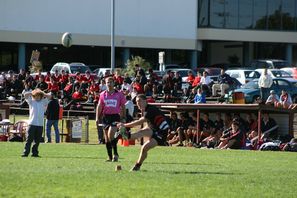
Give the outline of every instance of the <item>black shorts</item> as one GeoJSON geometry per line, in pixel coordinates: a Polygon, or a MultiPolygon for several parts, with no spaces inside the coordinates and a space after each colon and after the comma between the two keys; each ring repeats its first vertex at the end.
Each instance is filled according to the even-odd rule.
{"type": "Polygon", "coordinates": [[[168,135],[168,131],[166,130],[152,130],[153,132],[152,138],[156,140],[159,146],[166,146],[168,145],[166,141],[167,135],[168,135]]]}
{"type": "Polygon", "coordinates": [[[102,122],[103,120],[103,126],[104,124],[103,128],[106,130],[111,126],[116,126],[116,123],[114,122],[120,122],[120,115],[118,114],[107,114],[109,115],[104,115],[102,122]]]}

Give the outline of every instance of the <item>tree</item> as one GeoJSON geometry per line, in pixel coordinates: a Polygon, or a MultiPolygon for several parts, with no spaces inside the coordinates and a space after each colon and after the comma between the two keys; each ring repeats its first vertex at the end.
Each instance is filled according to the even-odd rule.
{"type": "Polygon", "coordinates": [[[125,73],[127,72],[129,75],[130,76],[134,76],[135,74],[135,65],[137,65],[138,64],[141,68],[145,70],[145,71],[151,68],[151,67],[150,63],[146,61],[146,60],[139,56],[133,56],[131,57],[133,58],[128,60],[126,65],[128,66],[122,71],[125,73]]]}

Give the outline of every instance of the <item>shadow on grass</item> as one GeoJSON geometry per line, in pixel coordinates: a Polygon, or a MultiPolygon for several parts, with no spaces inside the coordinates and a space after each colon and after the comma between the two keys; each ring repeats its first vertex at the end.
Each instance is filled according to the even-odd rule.
{"type": "Polygon", "coordinates": [[[206,166],[204,165],[215,166],[220,166],[220,164],[210,164],[195,162],[197,163],[193,162],[177,162],[179,163],[175,162],[148,162],[146,163],[153,164],[161,164],[176,165],[201,165],[206,166]]]}
{"type": "Polygon", "coordinates": [[[219,172],[208,172],[204,171],[206,172],[200,171],[160,171],[162,170],[158,171],[158,170],[154,172],[156,172],[165,173],[179,175],[177,174],[182,174],[197,175],[195,174],[200,175],[240,175],[240,173],[235,173],[219,172]]]}
{"type": "MultiPolygon", "coordinates": [[[[91,156],[56,156],[50,155],[52,156],[47,156],[42,158],[57,159],[90,159],[95,160],[104,161],[108,158],[101,157],[91,156]]],[[[122,159],[123,160],[126,158],[120,158],[119,161],[120,163],[122,159]]]]}

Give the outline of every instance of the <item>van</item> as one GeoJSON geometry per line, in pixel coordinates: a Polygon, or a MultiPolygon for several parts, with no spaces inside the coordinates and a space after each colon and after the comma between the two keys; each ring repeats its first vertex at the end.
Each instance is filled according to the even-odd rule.
{"type": "Polygon", "coordinates": [[[83,63],[70,63],[70,64],[63,62],[59,62],[55,64],[50,71],[50,73],[55,73],[56,70],[58,70],[58,73],[61,73],[63,69],[65,72],[69,72],[69,74],[74,74],[78,72],[83,74],[84,73],[87,71],[91,71],[90,68],[83,63]]]}
{"type": "Polygon", "coordinates": [[[254,68],[252,69],[264,68],[273,69],[277,69],[285,67],[289,67],[289,65],[288,61],[277,59],[261,59],[257,60],[253,60],[250,64],[249,67],[254,68]]]}

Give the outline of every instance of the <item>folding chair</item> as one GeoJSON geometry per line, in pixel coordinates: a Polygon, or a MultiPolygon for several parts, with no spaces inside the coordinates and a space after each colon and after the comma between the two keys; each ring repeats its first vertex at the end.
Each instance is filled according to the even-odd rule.
{"type": "Polygon", "coordinates": [[[27,121],[22,120],[17,122],[13,125],[13,129],[9,130],[9,137],[11,134],[14,138],[17,135],[21,137],[23,140],[23,141],[25,140],[25,136],[28,125],[27,121]]]}

